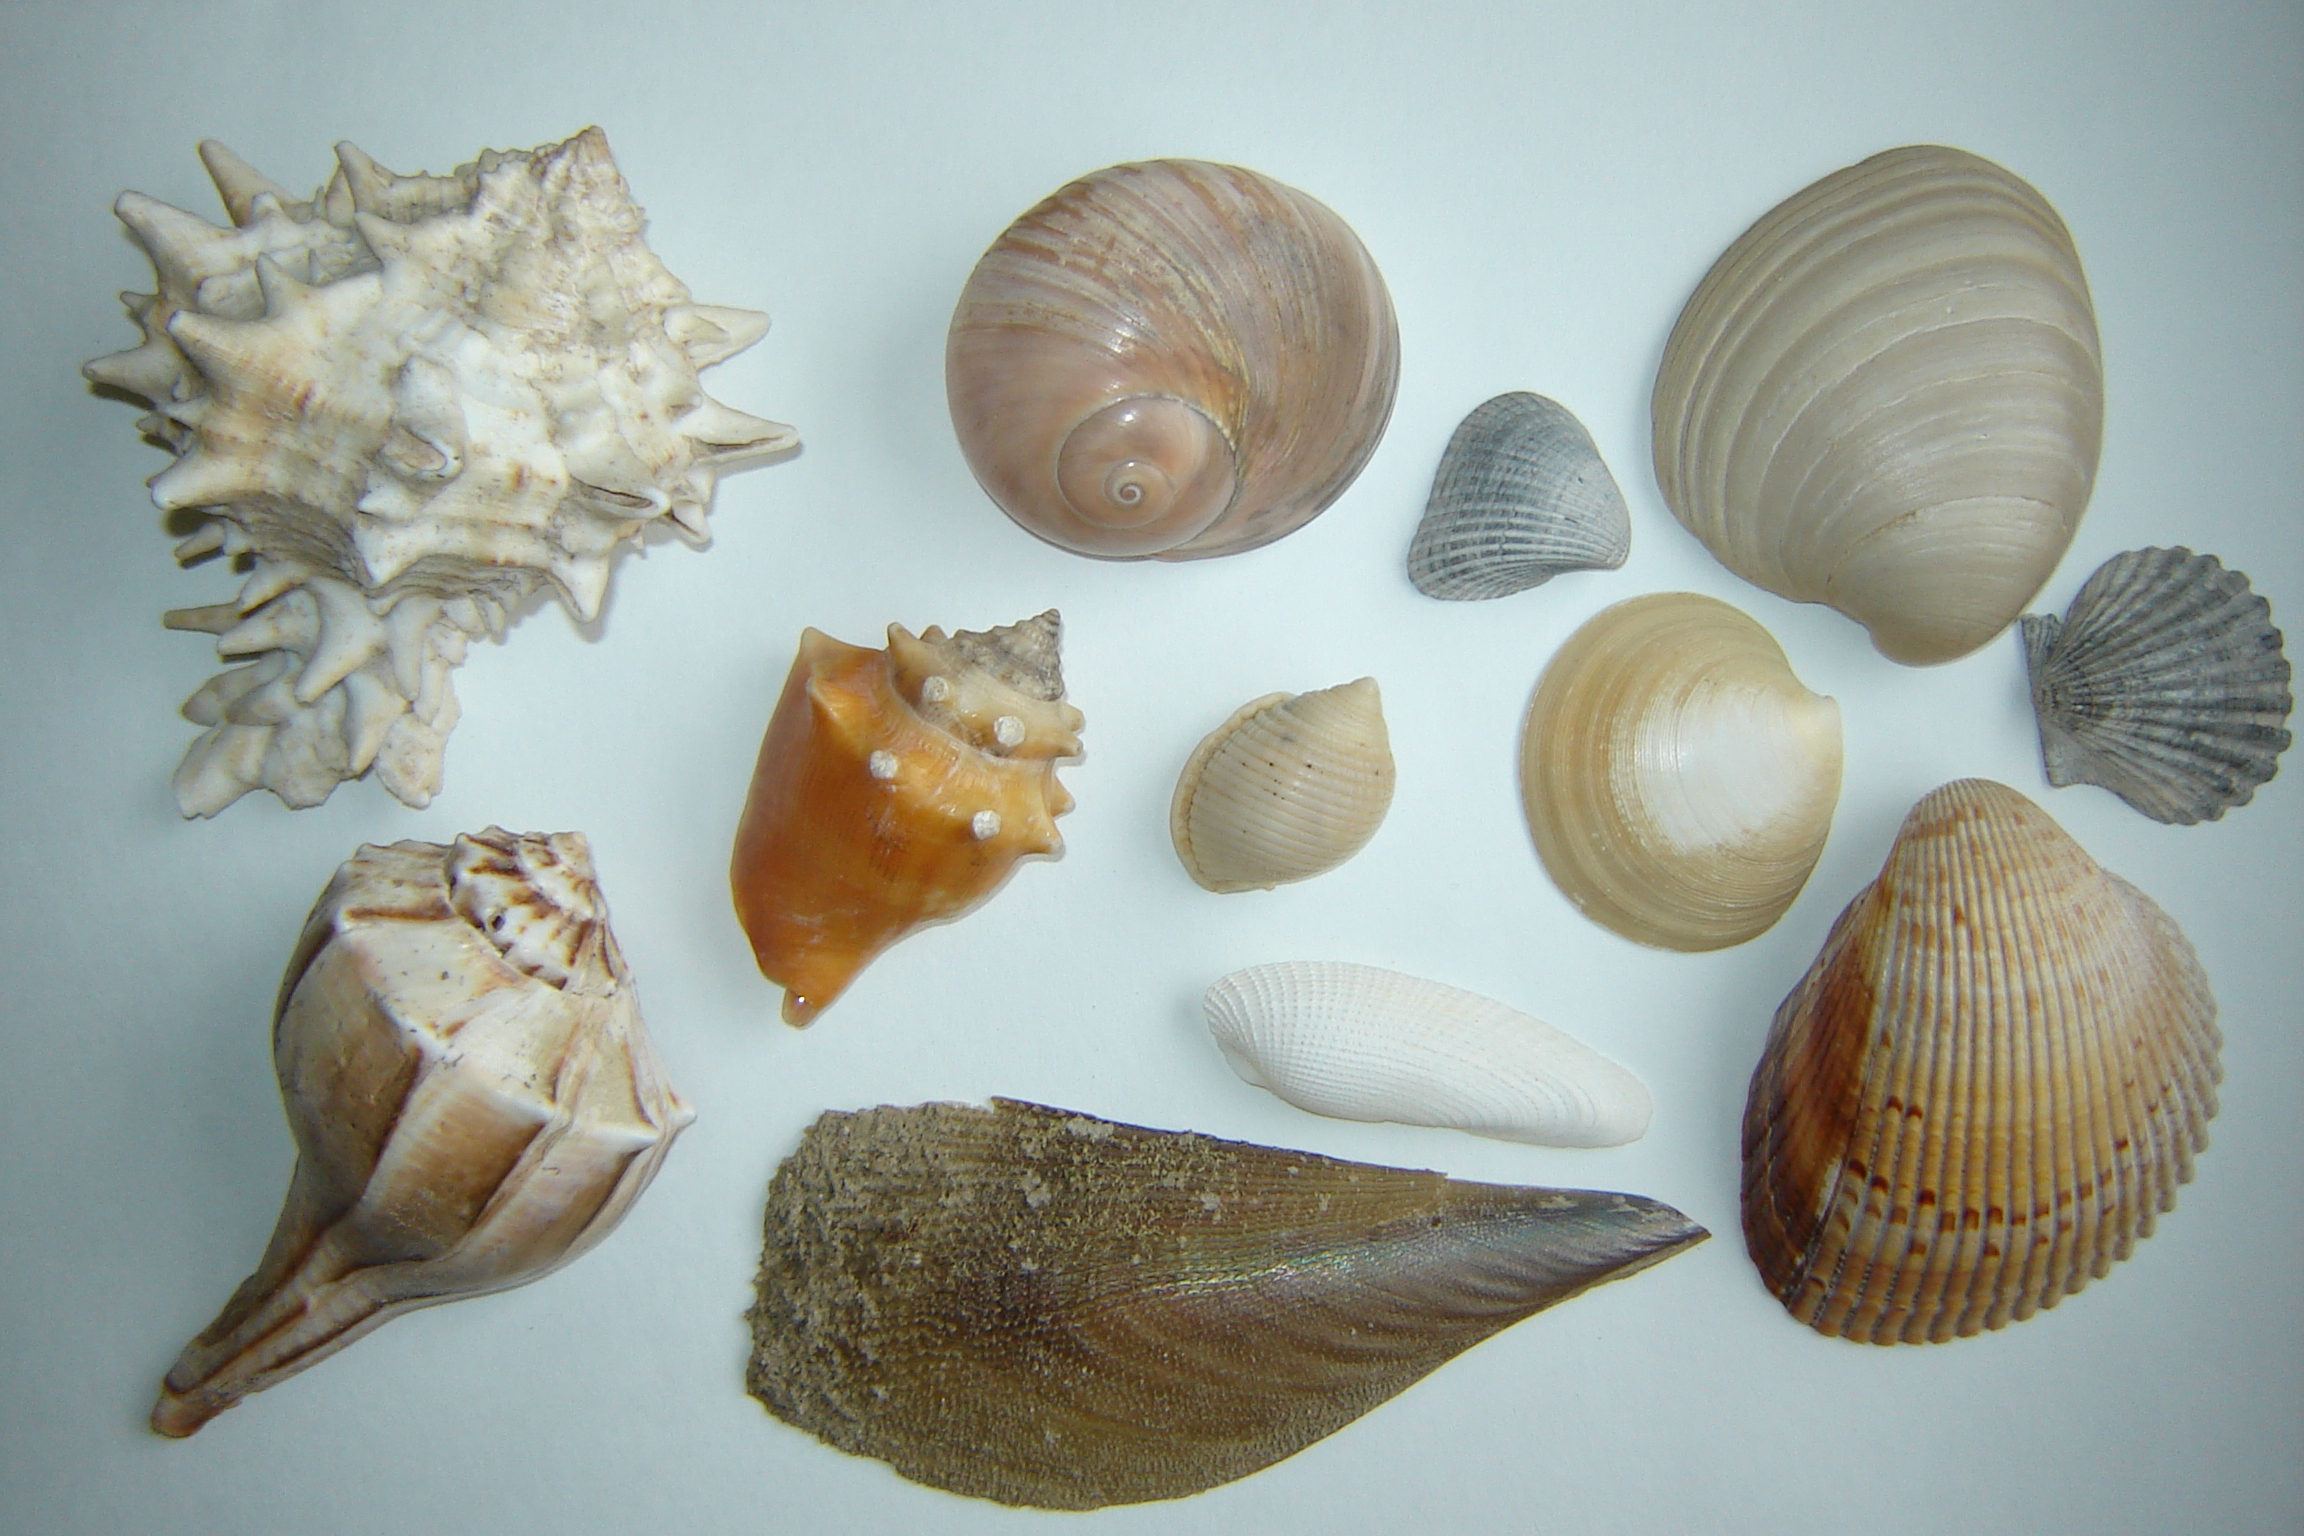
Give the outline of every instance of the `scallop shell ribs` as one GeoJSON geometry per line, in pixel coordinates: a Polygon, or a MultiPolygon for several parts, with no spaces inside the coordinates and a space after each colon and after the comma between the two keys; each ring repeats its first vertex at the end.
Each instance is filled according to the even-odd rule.
{"type": "Polygon", "coordinates": [[[1620,568],[1629,555],[1630,516],[1617,485],[1586,428],[1563,405],[1534,393],[1513,392],[1490,399],[1464,418],[1446,449],[1407,559],[1411,581],[1425,595],[1448,600],[1492,599],[1534,587],[1565,571],[1620,568]]]}
{"type": "Polygon", "coordinates": [[[308,202],[295,201],[215,142],[200,149],[233,222],[219,227],[131,191],[115,209],[156,265],[158,293],[124,296],[144,343],[86,365],[86,377],[150,402],[141,429],[180,455],[151,485],[161,510],[199,525],[176,551],[185,563],[221,552],[248,575],[232,600],[167,614],[169,627],[213,634],[229,669],[192,694],[183,713],[203,728],[174,777],[184,815],[209,816],[256,787],[301,808],[371,770],[396,798],[421,808],[438,789],[444,744],[459,714],[450,678],[473,638],[498,633],[536,592],[551,591],[581,623],[599,614],[617,546],[663,524],[700,543],[718,478],[796,447],[792,429],[729,409],[704,394],[698,371],[753,344],[767,329],[763,314],[698,304],[641,241],[642,220],[597,128],[532,152],[488,152],[446,177],[394,175],[345,143],[336,176],[308,202]]]}
{"type": "Polygon", "coordinates": [[[759,752],[730,863],[734,905],[764,975],[786,990],[782,1016],[796,1026],[810,1022],[884,949],[923,924],[957,917],[989,898],[1021,859],[1062,852],[1054,820],[1074,804],[1056,777],[1057,764],[1078,759],[1083,716],[1064,700],[1059,660],[1060,616],[1052,610],[1012,626],[948,635],[933,625],[918,638],[891,624],[888,649],[874,652],[807,630],[759,752]]]}
{"type": "Polygon", "coordinates": [[[880,1458],[914,1481],[1011,1505],[1083,1509],[1184,1496],[1252,1473],[1343,1427],[1466,1349],[1538,1310],[1659,1261],[1707,1235],[1672,1208],[1636,1196],[1486,1185],[1114,1122],[998,1099],[990,1109],[944,1103],[822,1115],[772,1180],[747,1385],[774,1415],[846,1451],[880,1458]]]}
{"type": "Polygon", "coordinates": [[[1743,1222],[1749,1251],[1769,1289],[1797,1319],[1826,1334],[1879,1344],[1950,1341],[2028,1317],[2107,1273],[2173,1204],[2206,1141],[2221,1072],[2214,1000],[2191,948],[2169,917],[2133,887],[2103,870],[2042,811],[2005,785],[1967,779],[1933,791],[1908,815],[1878,879],[1842,912],[1814,965],[1780,1007],[1750,1087],[1743,1125],[1743,1222]]]}
{"type": "Polygon", "coordinates": [[[445,846],[416,842],[364,847],[343,867],[310,916],[283,981],[274,1034],[275,1063],[299,1157],[284,1209],[263,1262],[168,1372],[150,1423],[162,1435],[185,1437],[239,1400],[319,1361],[402,1311],[527,1283],[584,1252],[621,1221],[693,1114],[664,1081],[580,834],[516,835],[492,828],[445,846]]]}

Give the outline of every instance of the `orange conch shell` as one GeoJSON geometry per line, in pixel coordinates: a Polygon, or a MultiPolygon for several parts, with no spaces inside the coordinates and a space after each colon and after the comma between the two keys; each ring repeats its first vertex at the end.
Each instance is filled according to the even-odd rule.
{"type": "Polygon", "coordinates": [[[919,638],[892,624],[884,652],[855,647],[808,629],[762,744],[735,844],[730,876],[736,909],[764,975],[786,989],[783,1017],[795,1026],[809,1023],[880,952],[922,924],[956,917],[988,898],[1019,859],[1062,851],[1054,820],[1074,804],[1055,776],[1056,765],[1079,757],[1082,714],[1064,701],[1058,653],[1060,616],[1053,611],[985,633],[928,628],[919,638]]]}

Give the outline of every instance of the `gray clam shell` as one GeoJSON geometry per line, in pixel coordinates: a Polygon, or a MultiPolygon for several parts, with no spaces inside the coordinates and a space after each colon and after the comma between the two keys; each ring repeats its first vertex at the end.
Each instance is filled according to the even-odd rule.
{"type": "Polygon", "coordinates": [[[2266,600],[2253,592],[2245,575],[2183,548],[2152,548],[2115,555],[2087,580],[2061,620],[2051,615],[2024,615],[2022,633],[2047,777],[2052,786],[2092,783],[2109,789],[2142,813],[2166,824],[2218,819],[2228,807],[2247,803],[2257,786],[2271,778],[2292,738],[2284,723],[2292,707],[2291,670],[2266,600]]]}
{"type": "Polygon", "coordinates": [[[1525,391],[1497,396],[1475,409],[1458,427],[1443,457],[1408,557],[1409,576],[1419,590],[1438,599],[1463,600],[1502,597],[1540,584],[1563,571],[1619,568],[1629,555],[1630,523],[1624,498],[1587,431],[1571,412],[1548,398],[1525,391]]]}

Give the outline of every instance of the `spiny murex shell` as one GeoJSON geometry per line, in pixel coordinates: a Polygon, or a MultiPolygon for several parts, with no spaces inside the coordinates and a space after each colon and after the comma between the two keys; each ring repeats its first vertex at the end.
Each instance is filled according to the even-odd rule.
{"type": "Polygon", "coordinates": [[[1651,1095],[1636,1076],[1561,1030],[1476,993],[1370,966],[1335,962],[1283,962],[1234,971],[1211,986],[1202,999],[1205,1021],[1229,1064],[1240,1077],[1310,1112],[1348,1119],[1444,1127],[1540,1145],[1598,1147],[1626,1144],[1642,1136],[1652,1115],[1651,1095]]]}
{"type": "Polygon", "coordinates": [[[168,1371],[150,1422],[161,1434],[184,1437],[243,1397],[319,1361],[400,1312],[527,1283],[573,1258],[607,1235],[653,1178],[672,1140],[694,1116],[664,1080],[580,834],[512,834],[493,827],[445,846],[414,841],[364,847],[342,867],[310,916],[284,977],[274,1031],[275,1063],[299,1160],[278,1225],[260,1266],[168,1371]]]}
{"type": "Polygon", "coordinates": [[[1250,1474],[1332,1433],[1494,1332],[1583,1290],[1653,1264],[1708,1235],[1672,1208],[1638,1196],[1488,1185],[1114,1122],[998,1099],[990,1109],[946,1103],[823,1115],[776,1174],[769,1194],[748,1387],[774,1414],[846,1451],[880,1458],[914,1481],[1015,1505],[1080,1509],[1179,1497],[1250,1474]]]}
{"type": "Polygon", "coordinates": [[[1391,411],[1398,375],[1398,330],[1383,278],[1350,228],[1317,200],[1247,169],[1194,161],[1166,160],[1114,166],[1071,183],[1019,218],[979,260],[957,304],[947,343],[947,393],[958,440],[980,484],[1017,523],[1074,552],[1116,558],[1193,558],[1250,550],[1295,530],[1340,496],[1372,454],[1391,411]]]}
{"type": "Polygon", "coordinates": [[[2108,1272],[2174,1203],[2216,1110],[2220,1039],[2208,983],[2181,932],[2149,898],[2101,868],[2030,800],[1998,783],[1966,779],[1931,792],[1909,814],[1878,879],[1843,911],[1812,968],[1779,1008],[1749,1093],[1744,1120],[1743,1219],[1749,1250],[1769,1288],[1796,1318],[1827,1334],[1873,1343],[1940,1342],[2025,1318],[2108,1272]]]}
{"type": "Polygon", "coordinates": [[[598,615],[616,546],[662,519],[700,543],[718,476],[796,447],[792,429],[726,408],[703,393],[697,371],[756,342],[768,325],[760,313],[697,304],[641,241],[642,220],[597,128],[532,152],[487,153],[447,177],[393,175],[344,143],[335,177],[308,202],[297,202],[212,141],[200,150],[234,223],[225,229],[131,191],[115,209],[156,265],[159,293],[123,297],[145,343],[86,365],[86,376],[151,402],[141,427],[180,455],[151,485],[160,509],[201,521],[176,552],[182,562],[221,552],[249,571],[235,599],[166,615],[170,627],[216,634],[219,656],[238,662],[186,701],[185,716],[205,728],[174,777],[184,814],[209,816],[259,786],[301,808],[370,770],[401,801],[422,807],[439,788],[443,745],[459,714],[450,679],[471,638],[497,632],[533,593],[548,587],[581,623],[598,615]]]}
{"type": "Polygon", "coordinates": [[[2272,777],[2292,737],[2284,724],[2293,706],[2289,665],[2267,601],[2252,591],[2245,575],[2183,548],[2153,548],[2116,555],[2088,578],[2063,617],[2025,615],[2021,630],[2049,784],[2097,783],[2156,821],[2182,824],[2216,819],[2272,777]]]}
{"type": "Polygon", "coordinates": [[[1769,928],[1797,896],[1825,845],[1839,793],[1842,759],[1839,706],[1801,686],[1777,643],[1757,622],[1725,603],[1692,593],[1665,593],[1631,599],[1606,609],[1578,630],[1549,663],[1530,706],[1521,743],[1522,798],[1537,849],[1557,885],[1587,916],[1638,942],[1681,950],[1709,950],[1744,942],[1769,928]]]}
{"type": "Polygon", "coordinates": [[[1319,875],[1344,863],[1373,837],[1388,809],[1394,789],[1394,765],[1375,679],[1366,679],[1302,695],[1270,694],[1248,702],[1199,744],[1180,776],[1171,804],[1171,839],[1187,872],[1205,889],[1225,893],[1262,889],[1319,875]]]}
{"type": "Polygon", "coordinates": [[[1956,149],[1915,145],[1885,152],[1818,181],[1765,215],[1720,257],[1685,306],[1666,347],[1653,398],[1655,474],[1673,513],[1733,572],[1782,597],[1828,604],[1865,625],[1882,654],[1905,663],[1936,663],[1972,652],[2007,627],[2043,584],[2069,544],[2093,489],[2103,420],[2102,368],[2094,314],[2078,255],[2060,218],[2035,189],[1997,165],[1956,149]]]}
{"type": "Polygon", "coordinates": [[[1567,408],[1541,395],[1514,391],[1489,400],[1469,414],[1456,430],[1444,454],[1407,559],[1413,585],[1431,597],[1454,600],[1495,598],[1534,587],[1565,571],[1619,568],[1628,556],[1631,532],[1627,505],[1589,433],[1567,408]]]}
{"type": "Polygon", "coordinates": [[[1060,855],[1062,842],[1053,821],[1074,803],[1056,777],[1057,765],[1080,758],[1083,715],[1064,700],[1059,651],[1061,615],[1053,611],[986,632],[927,630],[917,638],[893,623],[884,652],[850,646],[808,628],[759,751],[732,855],[730,888],[763,975],[786,989],[783,1018],[802,1026],[833,1001],[878,953],[923,924],[956,918],[988,898],[1025,857],[1060,855]]]}

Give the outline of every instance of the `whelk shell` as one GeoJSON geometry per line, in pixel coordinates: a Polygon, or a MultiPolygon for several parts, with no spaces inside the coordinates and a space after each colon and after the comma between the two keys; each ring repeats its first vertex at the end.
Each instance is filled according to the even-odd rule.
{"type": "Polygon", "coordinates": [[[499,633],[534,593],[548,589],[581,622],[599,614],[617,546],[661,525],[701,542],[718,477],[796,448],[792,429],[729,409],[703,393],[698,371],[752,345],[768,326],[757,312],[697,304],[641,241],[642,221],[599,129],[529,152],[488,152],[446,177],[395,176],[346,143],[334,178],[307,203],[290,197],[213,141],[200,150],[232,219],[224,228],[130,191],[115,208],[157,268],[158,293],[123,295],[143,344],[85,365],[86,377],[150,402],[141,429],[180,455],[151,485],[155,504],[199,523],[176,553],[186,563],[220,553],[248,575],[233,599],[166,615],[169,627],[212,634],[228,669],[190,696],[183,713],[203,728],[174,777],[182,813],[207,817],[256,787],[303,808],[369,771],[398,799],[421,808],[439,788],[444,743],[459,715],[450,676],[472,638],[499,633]]]}
{"type": "Polygon", "coordinates": [[[923,924],[957,917],[989,898],[1021,859],[1062,852],[1054,818],[1073,808],[1055,768],[1080,756],[1081,713],[1065,701],[1059,659],[1060,615],[1053,611],[986,632],[927,630],[917,638],[893,624],[884,652],[849,646],[809,628],[762,742],[732,854],[731,884],[736,910],[763,974],[786,990],[782,1017],[794,1026],[809,1023],[878,953],[923,924]]]}
{"type": "Polygon", "coordinates": [[[1460,424],[1446,449],[1408,556],[1408,572],[1416,588],[1432,597],[1452,600],[1502,597],[1538,585],[1565,571],[1620,568],[1629,554],[1630,517],[1620,491],[1584,425],[1558,403],[1534,393],[1516,392],[1495,397],[1477,408],[1460,424]]]}
{"type": "Polygon", "coordinates": [[[1779,1009],[1749,1091],[1744,1121],[1743,1221],[1749,1250],[1768,1287],[1795,1317],[1824,1333],[1872,1343],[1940,1342],[2023,1319],[2108,1272],[2174,1203],[2215,1113],[2221,1039],[2207,982],[2183,934],[2149,898],[2101,868],[2040,809],[2005,785],[1966,779],[1932,791],[1909,814],[1878,879],[1842,912],[1815,963],[1779,1009]]]}
{"type": "Polygon", "coordinates": [[[1825,603],[1864,624],[1882,653],[1902,663],[1936,663],[1970,653],[2006,628],[2040,588],[2068,546],[2093,489],[2103,422],[2102,366],[2094,314],[2078,256],[2062,221],[2036,190],[2001,167],[1955,148],[1912,146],[1888,151],[1824,178],[1768,212],[1718,259],[1686,305],[1668,341],[1653,395],[1654,466],[1665,499],[1681,522],[1735,573],[1784,598],[1825,603]]]}
{"type": "Polygon", "coordinates": [[[2243,574],[2186,549],[2153,548],[2116,555],[2088,578],[2063,617],[2025,615],[2021,629],[2049,784],[2097,783],[2156,821],[2185,824],[2218,818],[2272,777],[2292,737],[2284,724],[2294,704],[2282,635],[2243,574]]]}
{"type": "Polygon", "coordinates": [[[185,1437],[242,1398],[323,1359],[391,1317],[415,1308],[524,1284],[567,1262],[607,1235],[654,1176],[672,1140],[694,1117],[663,1078],[580,834],[515,835],[493,827],[445,846],[416,842],[364,847],[342,867],[310,916],[284,977],[274,1031],[274,1059],[299,1158],[283,1212],[260,1266],[168,1371],[150,1423],[162,1435],[185,1437]]]}
{"type": "Polygon", "coordinates": [[[1770,927],[1798,895],[1824,846],[1838,797],[1842,762],[1839,707],[1799,685],[1777,643],[1758,623],[1723,602],[1687,592],[1633,598],[1602,611],[1575,633],[1546,668],[1529,708],[1520,748],[1523,803],[1538,851],[1556,884],[1588,917],[1640,943],[1681,950],[1709,950],[1744,942],[1770,927]]]}
{"type": "Polygon", "coordinates": [[[1564,1032],[1476,993],[1370,966],[1331,962],[1289,962],[1252,967],[1220,978],[1203,996],[1204,1017],[1227,1061],[1240,1077],[1309,1112],[1347,1119],[1444,1127],[1539,1145],[1601,1147],[1630,1143],[1644,1134],[1653,1111],[1649,1092],[1635,1075],[1564,1032]]]}
{"type": "Polygon", "coordinates": [[[990,1109],[944,1103],[823,1115],[776,1174],[769,1192],[748,1387],[776,1416],[848,1452],[880,1458],[914,1481],[1012,1505],[1080,1509],[1184,1496],[1253,1473],[1336,1431],[1482,1339],[1547,1306],[1657,1262],[1708,1235],[1672,1208],[1637,1196],[1487,1185],[1107,1121],[998,1099],[990,1109]]]}
{"type": "Polygon", "coordinates": [[[1187,872],[1204,888],[1222,893],[1262,889],[1319,875],[1344,863],[1373,837],[1388,810],[1394,787],[1394,765],[1375,679],[1364,679],[1304,695],[1270,694],[1247,703],[1199,744],[1181,774],[1172,800],[1170,825],[1173,844],[1187,872]]]}
{"type": "Polygon", "coordinates": [[[1340,496],[1373,452],[1391,411],[1398,375],[1398,334],[1389,295],[1369,254],[1337,215],[1307,195],[1246,169],[1184,159],[1115,165],[1071,183],[1020,217],[979,260],[959,300],[947,340],[947,396],[960,445],[982,487],[1017,523],[1050,542],[1086,555],[1192,559],[1253,549],[1295,530],[1340,496]]]}

